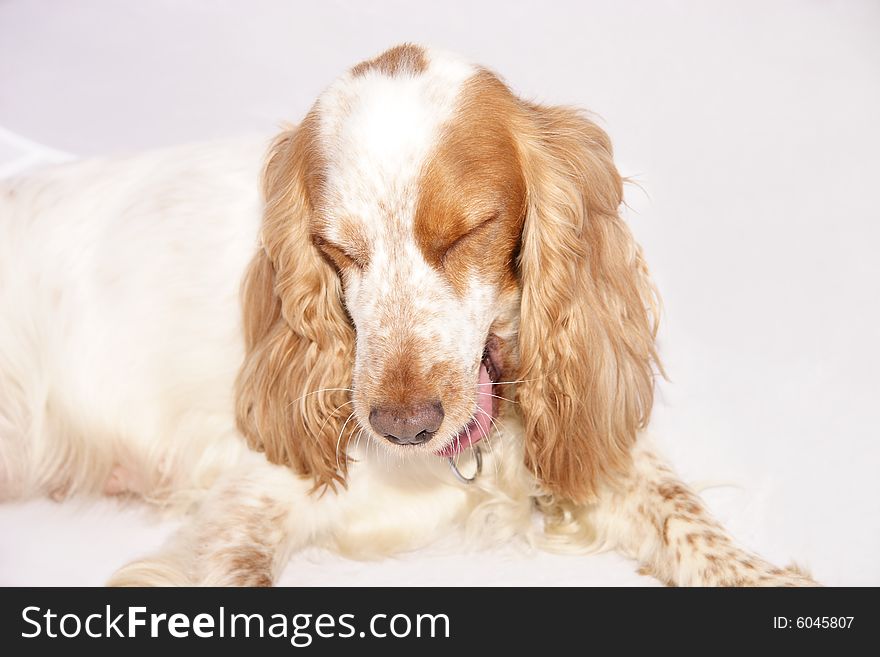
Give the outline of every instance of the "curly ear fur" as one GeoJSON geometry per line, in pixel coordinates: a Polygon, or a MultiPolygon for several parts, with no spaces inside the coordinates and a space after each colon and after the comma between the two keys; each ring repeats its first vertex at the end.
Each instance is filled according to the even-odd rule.
{"type": "Polygon", "coordinates": [[[520,258],[522,292],[519,340],[521,366],[518,398],[526,427],[526,462],[551,494],[580,503],[594,499],[599,486],[630,467],[630,450],[638,430],[647,423],[653,402],[653,364],[658,363],[655,351],[657,302],[640,249],[617,212],[622,199],[622,180],[614,165],[609,137],[596,125],[574,110],[525,105],[531,126],[524,140],[523,157],[529,199],[520,258]]]}
{"type": "Polygon", "coordinates": [[[344,435],[344,420],[349,414],[340,411],[348,403],[355,334],[341,302],[340,283],[336,272],[321,255],[311,240],[312,203],[309,192],[320,184],[320,168],[312,142],[311,118],[307,118],[299,128],[284,132],[274,141],[262,176],[265,207],[261,247],[248,268],[242,287],[246,356],[236,383],[238,425],[251,447],[264,452],[271,462],[288,465],[298,473],[313,477],[317,488],[345,482],[344,450],[351,431],[344,435]]]}

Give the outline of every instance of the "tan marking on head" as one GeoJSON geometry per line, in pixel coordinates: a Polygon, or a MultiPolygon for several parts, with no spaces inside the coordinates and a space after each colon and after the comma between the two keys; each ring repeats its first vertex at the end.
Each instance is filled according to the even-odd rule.
{"type": "Polygon", "coordinates": [[[428,379],[423,371],[421,356],[429,347],[425,342],[409,332],[402,337],[386,355],[381,363],[377,363],[380,373],[376,379],[377,383],[376,388],[369,397],[380,405],[403,406],[436,398],[435,392],[424,389],[428,379]]]}
{"type": "Polygon", "coordinates": [[[424,49],[419,46],[407,43],[392,48],[372,59],[359,63],[351,69],[352,76],[361,76],[370,71],[376,71],[389,76],[395,76],[404,74],[415,75],[423,73],[427,68],[428,63],[424,49]]]}
{"type": "Polygon", "coordinates": [[[511,121],[517,102],[505,85],[489,72],[481,71],[465,84],[456,115],[444,129],[436,149],[431,155],[420,180],[414,230],[417,243],[426,260],[445,275],[457,293],[462,293],[471,274],[475,273],[481,281],[498,285],[501,290],[517,288],[515,263],[526,203],[526,189],[511,121]]]}
{"type": "Polygon", "coordinates": [[[431,344],[411,334],[407,335],[395,344],[393,350],[387,351],[381,362],[375,364],[378,375],[361,390],[356,391],[355,395],[362,395],[374,405],[379,406],[404,409],[415,405],[443,400],[444,410],[450,417],[455,418],[467,413],[466,400],[459,400],[461,390],[470,388],[470,381],[462,379],[459,370],[454,363],[439,361],[426,365],[424,354],[431,350],[431,344]]]}

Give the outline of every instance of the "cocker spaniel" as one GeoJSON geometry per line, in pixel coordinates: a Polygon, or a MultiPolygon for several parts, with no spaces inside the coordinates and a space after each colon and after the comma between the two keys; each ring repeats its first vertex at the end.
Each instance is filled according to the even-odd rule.
{"type": "Polygon", "coordinates": [[[679,585],[809,585],[813,580],[795,568],[778,568],[739,547],[640,436],[650,416],[658,364],[655,348],[658,306],[642,253],[618,213],[623,189],[607,135],[581,112],[522,101],[494,73],[444,53],[404,44],[354,67],[329,87],[298,126],[282,131],[268,151],[250,142],[185,147],[123,159],[90,161],[58,167],[2,183],[0,202],[0,494],[5,499],[37,494],[129,494],[186,514],[187,523],[159,553],[120,568],[112,584],[272,584],[294,550],[320,544],[349,555],[372,556],[415,548],[457,529],[486,542],[525,534],[538,544],[561,549],[617,548],[663,582],[679,585]],[[543,527],[536,528],[535,509],[544,513],[543,527]],[[261,196],[257,175],[264,159],[261,196]]]}

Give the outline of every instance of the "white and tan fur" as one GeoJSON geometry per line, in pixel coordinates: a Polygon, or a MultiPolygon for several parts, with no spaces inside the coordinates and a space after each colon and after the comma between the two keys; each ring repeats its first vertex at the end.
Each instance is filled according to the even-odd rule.
{"type": "MultiPolygon", "coordinates": [[[[0,186],[0,500],[36,495],[131,494],[188,517],[183,527],[162,551],[118,570],[112,584],[272,584],[295,549],[320,544],[353,556],[372,557],[417,548],[459,530],[481,543],[524,536],[540,547],[576,551],[617,548],[665,583],[680,585],[810,585],[814,582],[794,568],[778,569],[739,547],[651,449],[642,433],[650,412],[655,364],[655,299],[640,251],[617,215],[621,185],[604,132],[575,111],[520,102],[493,74],[445,54],[405,45],[355,67],[327,90],[301,125],[285,131],[273,143],[259,184],[265,145],[246,143],[192,146],[122,159],[89,161],[45,170],[0,186]],[[491,389],[497,394],[492,434],[482,441],[483,473],[471,487],[459,483],[437,453],[453,444],[480,412],[478,374],[488,344],[503,375],[491,389]],[[421,445],[392,445],[371,428],[371,408],[384,403],[400,408],[425,400],[442,400],[443,424],[421,445]],[[534,525],[535,508],[544,513],[543,529],[534,525]]],[[[474,468],[467,449],[455,457],[464,473],[474,468]]]]}

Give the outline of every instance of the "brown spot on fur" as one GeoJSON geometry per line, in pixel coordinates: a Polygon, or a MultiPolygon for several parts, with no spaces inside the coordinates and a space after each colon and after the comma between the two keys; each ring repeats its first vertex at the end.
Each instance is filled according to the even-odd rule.
{"type": "Polygon", "coordinates": [[[661,523],[658,518],[652,515],[649,519],[654,529],[658,536],[662,536],[664,531],[663,525],[661,523]]]}
{"type": "Polygon", "coordinates": [[[360,63],[350,69],[353,76],[362,76],[371,70],[391,77],[406,74],[414,76],[423,73],[427,68],[428,63],[424,49],[416,45],[410,44],[402,44],[386,51],[374,58],[360,63]]]}
{"type": "Polygon", "coordinates": [[[659,494],[667,501],[671,501],[677,498],[685,497],[688,495],[688,491],[681,485],[677,483],[668,483],[668,482],[659,486],[658,489],[659,494]]]}
{"type": "Polygon", "coordinates": [[[698,515],[702,512],[698,504],[692,501],[690,501],[682,505],[682,510],[693,515],[698,515]]]}
{"type": "Polygon", "coordinates": [[[720,581],[721,570],[716,566],[708,566],[702,570],[702,575],[704,582],[708,583],[712,582],[716,582],[720,585],[724,585],[724,582],[720,581]]]}
{"type": "Polygon", "coordinates": [[[271,572],[271,555],[265,550],[241,547],[230,554],[223,555],[229,574],[230,584],[238,586],[270,587],[273,583],[271,572]]]}

